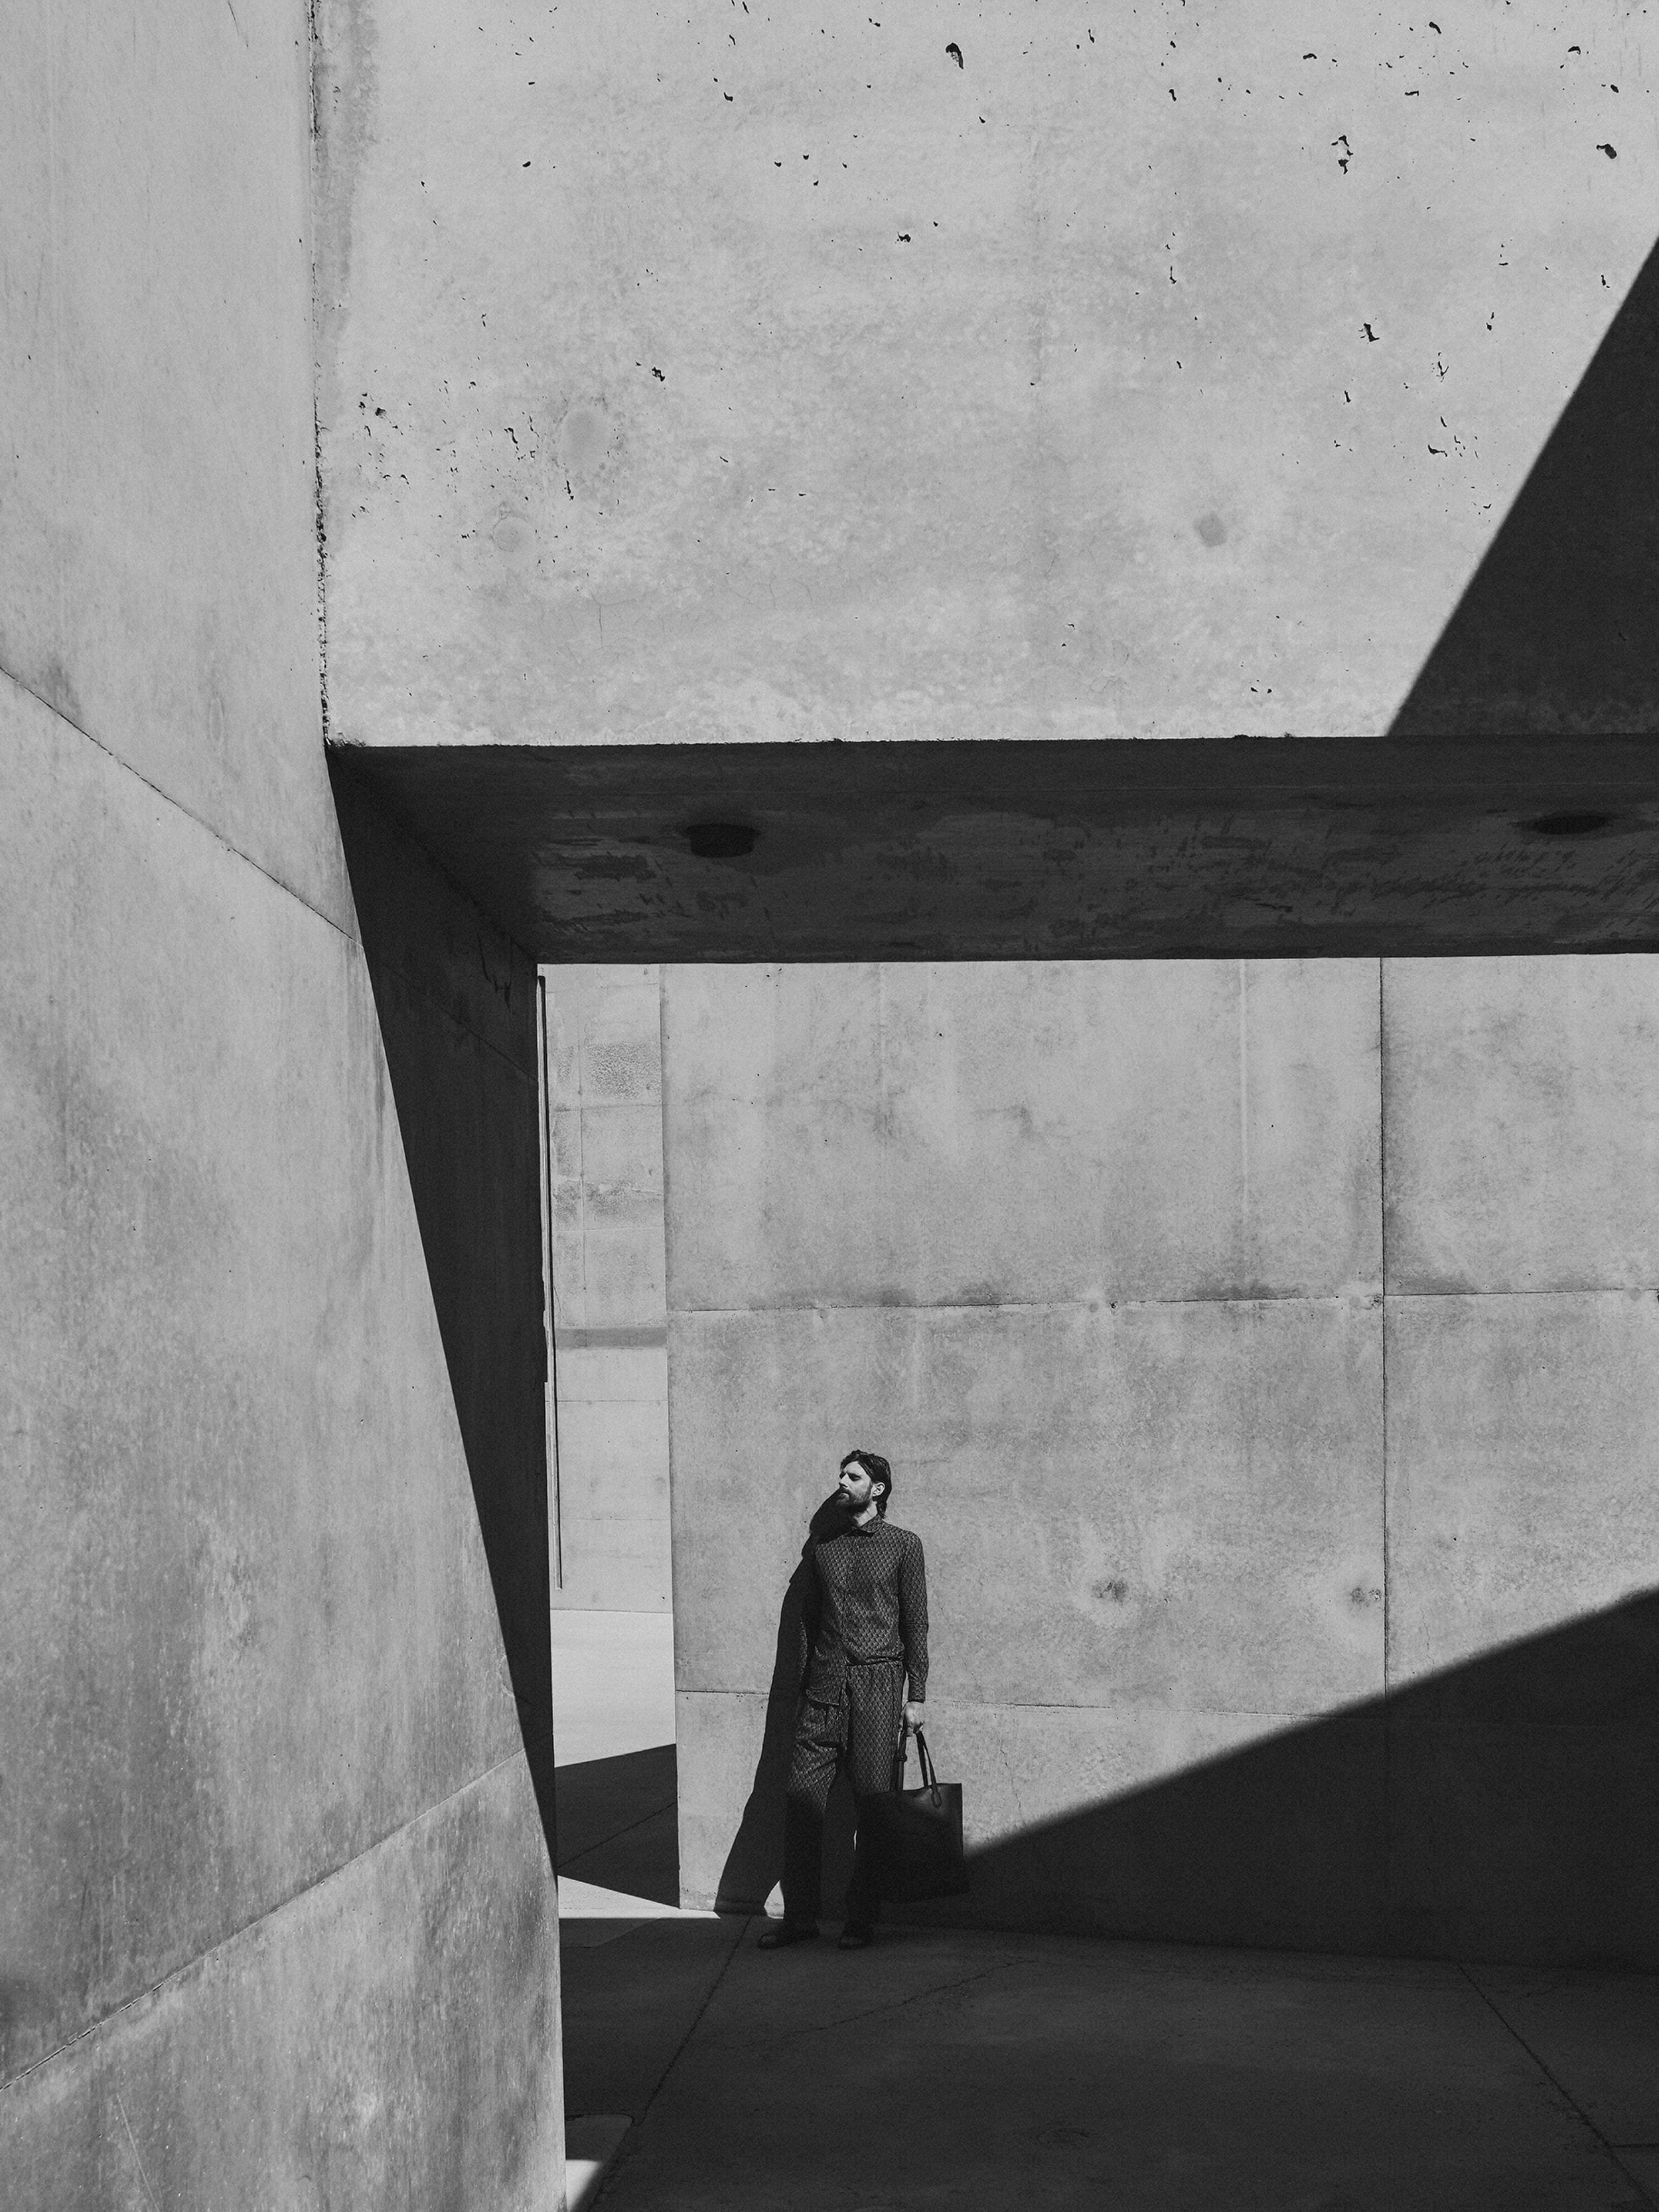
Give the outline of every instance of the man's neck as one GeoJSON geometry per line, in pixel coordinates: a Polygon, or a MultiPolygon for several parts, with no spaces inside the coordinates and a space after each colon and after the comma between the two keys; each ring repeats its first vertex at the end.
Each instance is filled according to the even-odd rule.
{"type": "Polygon", "coordinates": [[[853,1516],[853,1526],[864,1528],[878,1516],[878,1506],[872,1501],[863,1510],[853,1516]]]}

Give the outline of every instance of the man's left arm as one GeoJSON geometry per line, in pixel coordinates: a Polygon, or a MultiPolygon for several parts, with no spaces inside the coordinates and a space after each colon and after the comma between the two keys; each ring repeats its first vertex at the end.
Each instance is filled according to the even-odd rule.
{"type": "Polygon", "coordinates": [[[899,1631],[905,1654],[908,1691],[903,1718],[907,1728],[918,1729],[922,1723],[928,1667],[928,1621],[925,1562],[922,1543],[913,1533],[908,1532],[899,1565],[899,1631]]]}

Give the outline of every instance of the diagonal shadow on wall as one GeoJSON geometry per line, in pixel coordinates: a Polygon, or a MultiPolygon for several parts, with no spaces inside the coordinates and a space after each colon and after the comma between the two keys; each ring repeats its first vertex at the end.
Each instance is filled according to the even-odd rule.
{"type": "Polygon", "coordinates": [[[534,1021],[535,969],[527,955],[439,871],[393,816],[363,791],[336,754],[330,762],[334,795],[433,1297],[527,1759],[553,1866],[558,1865],[554,1810],[550,1614],[540,1208],[539,1111],[534,1021]]]}
{"type": "MultiPolygon", "coordinates": [[[[969,1896],[890,1911],[889,1917],[909,1922],[1289,1948],[1659,1969],[1659,1591],[1495,1650],[1382,1698],[1341,1711],[971,1851],[969,1896]]],[[[793,1718],[799,1580],[784,1598],[773,1695],[755,1785],[721,1878],[719,1902],[726,1910],[757,1909],[781,1871],[781,1794],[793,1718]]],[[[944,1706],[929,1735],[946,1779],[972,1711],[944,1706]]],[[[837,1832],[838,1866],[825,1865],[824,1911],[838,1912],[848,1867],[846,1807],[837,1832]]]]}
{"type": "Polygon", "coordinates": [[[1641,734],[1659,732],[1659,246],[1649,256],[1390,727],[1390,736],[1641,734]]]}

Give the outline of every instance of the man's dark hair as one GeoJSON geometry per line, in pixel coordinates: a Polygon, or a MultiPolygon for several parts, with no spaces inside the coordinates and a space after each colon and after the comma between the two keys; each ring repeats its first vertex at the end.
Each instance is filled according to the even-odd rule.
{"type": "Polygon", "coordinates": [[[880,1455],[861,1449],[856,1449],[845,1455],[840,1465],[843,1470],[854,1462],[863,1468],[874,1485],[882,1486],[877,1505],[878,1517],[884,1517],[892,1491],[892,1476],[889,1462],[880,1455]]]}

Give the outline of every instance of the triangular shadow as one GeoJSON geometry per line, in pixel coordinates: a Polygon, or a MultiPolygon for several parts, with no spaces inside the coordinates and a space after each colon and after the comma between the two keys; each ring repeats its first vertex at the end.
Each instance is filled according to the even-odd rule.
{"type": "Polygon", "coordinates": [[[538,1097],[534,1021],[535,969],[527,955],[443,874],[395,817],[358,784],[337,753],[329,758],[335,801],[422,1245],[526,1755],[552,1864],[556,1867],[544,1385],[547,1355],[543,1320],[538,1097]]]}
{"type": "Polygon", "coordinates": [[[1592,735],[1659,732],[1659,246],[1647,258],[1392,724],[1390,736],[1592,735]]]}
{"type": "MultiPolygon", "coordinates": [[[[1347,1707],[973,1849],[973,1784],[967,1784],[970,1887],[968,1896],[888,1909],[892,1922],[1291,1949],[1659,1970],[1659,1592],[1651,1592],[1490,1652],[1378,1698],[1347,1707]]],[[[781,1872],[783,1790],[798,1682],[799,1588],[792,1583],[780,1625],[779,1660],[754,1786],[720,1879],[718,1903],[727,1911],[756,1910],[781,1872]]],[[[973,1729],[973,1709],[941,1706],[933,1732],[943,1777],[962,1779],[951,1751],[973,1729]]],[[[826,1875],[823,1910],[834,1913],[845,1867],[826,1875]]]]}

